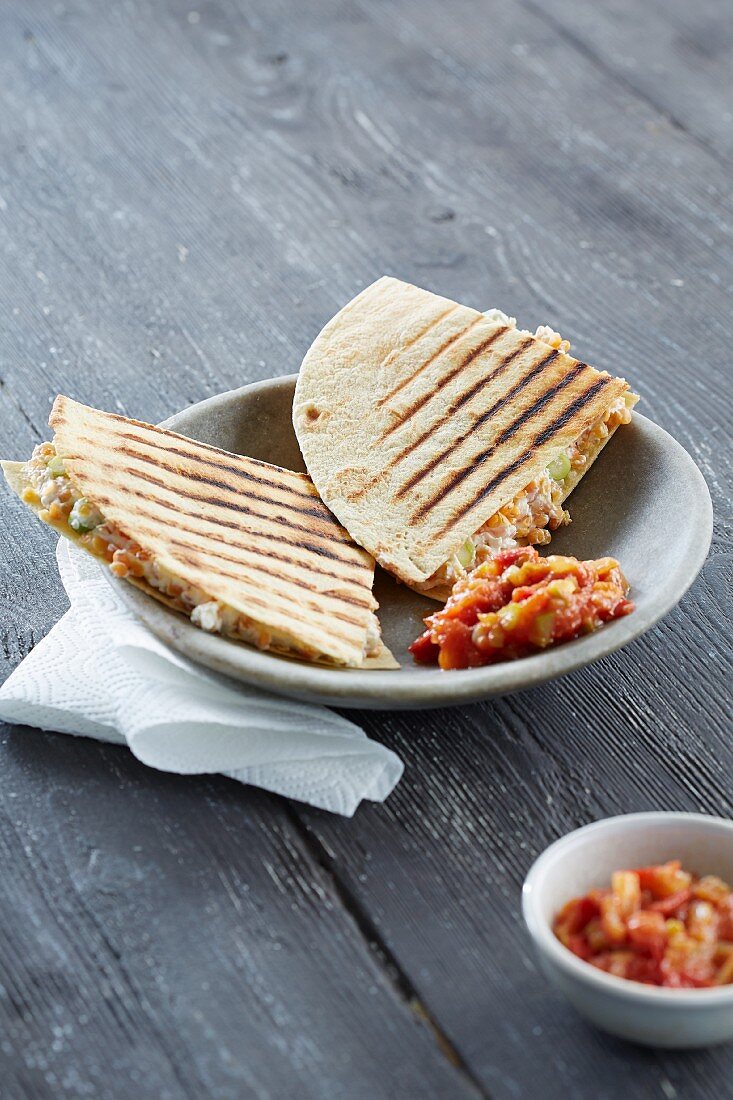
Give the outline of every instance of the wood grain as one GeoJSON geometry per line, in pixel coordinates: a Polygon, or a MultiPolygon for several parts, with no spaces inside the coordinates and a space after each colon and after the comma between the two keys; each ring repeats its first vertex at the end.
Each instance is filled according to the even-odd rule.
{"type": "MultiPolygon", "coordinates": [[[[386,271],[477,307],[500,306],[528,326],[549,321],[594,365],[625,373],[642,395],[644,410],[681,440],[704,470],[717,510],[713,551],[700,579],[676,611],[643,639],[575,676],[492,704],[422,715],[363,714],[363,727],[404,755],[407,774],[389,802],[344,822],[223,781],[180,779],[146,771],[121,750],[7,727],[2,737],[0,925],[0,1080],[10,1097],[463,1097],[631,1098],[726,1095],[733,1067],[730,1049],[683,1057],[644,1051],[606,1039],[581,1024],[538,974],[519,920],[519,886],[534,855],[563,831],[607,813],[654,807],[733,813],[731,691],[733,533],[729,307],[733,273],[729,65],[733,34],[724,5],[605,0],[582,11],[568,0],[516,0],[488,7],[473,0],[295,4],[294,0],[131,0],[123,6],[73,0],[60,5],[10,3],[0,13],[0,278],[5,304],[0,349],[0,451],[21,458],[40,437],[55,392],[154,421],[211,393],[295,369],[319,326],[353,293],[386,271]]],[[[4,495],[5,536],[0,547],[0,637],[7,671],[41,638],[65,607],[53,560],[53,539],[4,495]]]]}
{"type": "Polygon", "coordinates": [[[662,0],[631,7],[626,2],[613,0],[593,9],[580,7],[569,0],[557,0],[541,5],[532,0],[525,0],[528,10],[568,38],[574,49],[585,53],[594,64],[605,69],[636,97],[646,101],[655,113],[723,163],[729,163],[733,152],[733,117],[730,88],[730,75],[733,62],[733,15],[726,5],[710,0],[693,5],[670,4],[662,0]]]}
{"type": "Polygon", "coordinates": [[[440,1053],[432,1030],[411,1007],[359,933],[328,877],[313,861],[277,799],[223,781],[183,780],[145,770],[126,750],[102,748],[69,738],[18,730],[4,739],[5,777],[1,793],[0,848],[5,866],[13,868],[0,887],[0,961],[3,1095],[8,1097],[73,1096],[260,1097],[475,1096],[471,1082],[440,1053]]]}

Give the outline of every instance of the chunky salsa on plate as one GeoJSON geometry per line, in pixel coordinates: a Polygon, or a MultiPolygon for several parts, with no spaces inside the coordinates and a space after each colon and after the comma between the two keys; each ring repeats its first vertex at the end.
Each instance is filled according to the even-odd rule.
{"type": "Polygon", "coordinates": [[[449,669],[474,667],[523,656],[593,631],[606,622],[630,613],[635,607],[627,598],[629,586],[616,561],[611,558],[585,561],[558,555],[541,557],[533,547],[520,547],[500,552],[457,581],[447,602],[441,610],[425,619],[427,629],[409,648],[416,661],[449,669]]]}
{"type": "Polygon", "coordinates": [[[723,880],[713,875],[698,877],[682,869],[679,859],[664,864],[614,872],[609,889],[593,889],[584,896],[570,900],[555,917],[553,930],[558,939],[579,958],[612,975],[651,985],[673,988],[700,988],[733,984],[733,892],[723,880]]]}

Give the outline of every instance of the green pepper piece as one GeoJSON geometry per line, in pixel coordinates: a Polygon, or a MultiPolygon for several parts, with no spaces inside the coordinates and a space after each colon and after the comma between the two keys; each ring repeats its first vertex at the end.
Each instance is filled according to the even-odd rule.
{"type": "Polygon", "coordinates": [[[533,643],[540,647],[545,647],[552,641],[552,637],[555,618],[554,611],[540,613],[536,618],[530,629],[530,638],[533,643]]]}
{"type": "Polygon", "coordinates": [[[475,544],[470,536],[457,553],[456,556],[459,562],[464,569],[470,568],[473,563],[475,555],[475,544]]]}
{"type": "Polygon", "coordinates": [[[551,478],[557,481],[562,481],[569,475],[571,468],[570,458],[563,452],[550,462],[547,468],[551,478]]]}
{"type": "Polygon", "coordinates": [[[48,471],[53,477],[66,476],[66,470],[62,459],[59,455],[54,455],[49,460],[47,466],[48,471]]]}

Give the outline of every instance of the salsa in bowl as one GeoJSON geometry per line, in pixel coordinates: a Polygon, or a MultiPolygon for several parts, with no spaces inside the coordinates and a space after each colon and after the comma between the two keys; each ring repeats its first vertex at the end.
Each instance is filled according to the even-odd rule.
{"type": "Polygon", "coordinates": [[[682,867],[680,860],[670,860],[663,864],[614,871],[607,887],[595,887],[582,896],[570,899],[554,917],[553,930],[558,940],[577,957],[608,974],[649,985],[673,989],[714,987],[733,984],[733,890],[717,875],[698,876],[682,867]]]}
{"type": "MultiPolygon", "coordinates": [[[[608,950],[607,943],[593,937],[594,925],[587,945],[574,940],[575,951],[556,934],[555,923],[570,900],[594,897],[593,913],[587,907],[574,926],[567,909],[564,936],[587,934],[587,927],[601,909],[600,898],[615,893],[609,884],[619,868],[649,870],[680,861],[679,871],[693,870],[698,878],[675,882],[678,907],[705,898],[682,900],[680,891],[706,879],[703,892],[713,876],[725,884],[733,881],[733,821],[698,814],[654,812],[610,817],[579,829],[556,841],[537,858],[525,881],[522,900],[524,917],[544,974],[590,1022],[604,1030],[637,1043],[670,1048],[700,1047],[733,1039],[733,986],[728,982],[713,984],[716,975],[695,972],[704,980],[692,983],[689,972],[675,987],[648,980],[660,974],[647,972],[647,980],[629,980],[630,974],[614,972],[612,967],[591,965],[582,955],[589,949],[608,950]]],[[[628,951],[628,927],[616,930],[620,950],[628,951]]],[[[638,902],[649,906],[658,900],[651,891],[643,896],[640,875],[638,902]]],[[[637,911],[635,899],[623,921],[637,911]]],[[[716,935],[727,932],[726,927],[716,923],[716,935]]],[[[607,912],[615,905],[606,903],[607,912]]],[[[623,884],[617,880],[620,895],[623,884]]]]}

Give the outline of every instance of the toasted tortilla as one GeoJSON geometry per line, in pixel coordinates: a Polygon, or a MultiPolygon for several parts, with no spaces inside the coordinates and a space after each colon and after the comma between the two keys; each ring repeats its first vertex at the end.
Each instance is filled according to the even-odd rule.
{"type": "MultiPolygon", "coordinates": [[[[617,426],[609,430],[608,436],[604,439],[599,441],[586,452],[586,463],[582,468],[572,471],[565,480],[565,488],[559,502],[564,503],[594,463],[618,427],[617,426]]],[[[452,592],[452,585],[424,587],[420,584],[414,584],[414,589],[421,594],[440,603],[446,603],[452,592]]]]}
{"type": "Polygon", "coordinates": [[[303,360],[295,392],[293,422],[307,468],[320,495],[355,540],[391,572],[410,585],[426,581],[483,524],[545,470],[549,462],[603,416],[612,402],[629,390],[626,382],[599,371],[517,328],[513,322],[482,313],[393,278],[382,277],[351,301],[321,331],[303,360]]]}
{"type": "MultiPolygon", "coordinates": [[[[269,650],[350,667],[393,667],[396,663],[384,647],[376,656],[363,661],[367,627],[376,604],[372,592],[374,560],[354,543],[322,503],[307,476],[207,446],[161,428],[98,411],[59,396],[48,421],[55,430],[55,446],[75,487],[116,527],[150,553],[155,561],[170,573],[236,610],[270,635],[269,650]]],[[[22,463],[2,463],[7,482],[21,497],[25,486],[22,463]]],[[[170,598],[141,579],[125,578],[160,602],[175,607],[170,598]]],[[[50,525],[88,551],[90,547],[64,523],[50,525]]]]}

